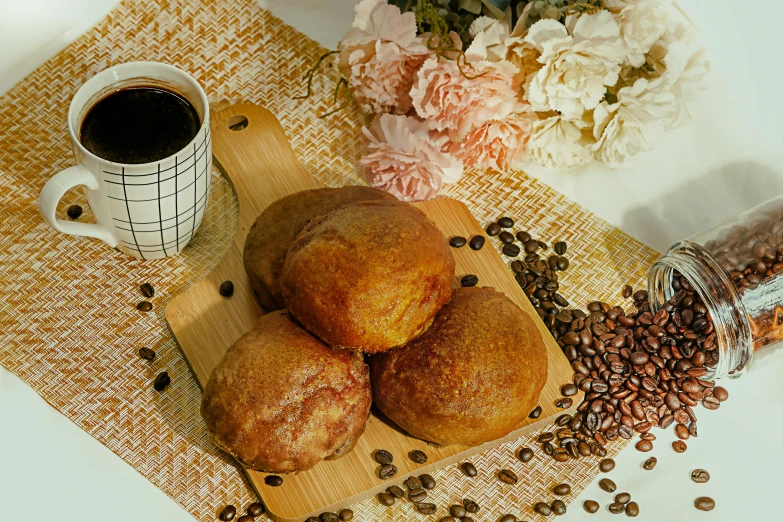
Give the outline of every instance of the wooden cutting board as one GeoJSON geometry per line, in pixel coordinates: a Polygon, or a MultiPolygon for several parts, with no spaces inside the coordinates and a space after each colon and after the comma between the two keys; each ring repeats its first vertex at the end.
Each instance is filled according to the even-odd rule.
{"type": "MultiPolygon", "coordinates": [[[[266,109],[253,105],[235,105],[213,114],[213,153],[217,164],[229,178],[237,194],[240,209],[239,230],[225,257],[210,274],[170,302],[166,309],[167,322],[201,387],[230,345],[251,328],[263,312],[250,288],[242,261],[243,245],[251,225],[264,208],[279,198],[298,191],[323,187],[297,160],[277,119],[266,109]],[[235,291],[231,298],[220,297],[218,287],[225,280],[233,280],[235,291]]],[[[387,421],[371,415],[365,432],[352,452],[341,459],[322,462],[307,472],[285,475],[282,487],[269,487],[264,482],[265,473],[247,470],[249,478],[274,520],[301,521],[325,511],[335,512],[402,481],[407,475],[423,473],[454,464],[482,451],[518,437],[552,421],[552,417],[564,412],[555,406],[561,384],[571,381],[572,371],[567,360],[514,279],[504,261],[489,242],[481,251],[474,251],[467,247],[452,250],[456,261],[456,280],[467,274],[477,274],[480,286],[491,286],[501,290],[533,317],[545,341],[549,365],[548,380],[539,400],[544,413],[535,421],[528,419],[514,432],[503,439],[476,447],[458,446],[436,447],[408,436],[387,421]],[[375,449],[386,449],[394,455],[399,472],[392,480],[378,479],[372,454],[375,449]],[[430,457],[425,465],[414,464],[406,455],[413,449],[421,449],[430,457]]],[[[447,237],[458,235],[470,237],[484,232],[463,203],[446,197],[415,204],[427,214],[447,237]]],[[[574,406],[566,412],[573,413],[582,393],[574,397],[574,406]]]]}

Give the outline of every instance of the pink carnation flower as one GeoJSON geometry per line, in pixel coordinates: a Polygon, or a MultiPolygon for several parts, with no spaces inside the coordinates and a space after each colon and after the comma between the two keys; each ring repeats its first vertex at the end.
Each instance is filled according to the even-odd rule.
{"type": "Polygon", "coordinates": [[[424,40],[418,36],[415,15],[411,12],[402,14],[397,6],[387,4],[386,0],[364,0],[355,7],[356,15],[353,25],[339,44],[338,67],[345,78],[355,100],[365,112],[405,114],[411,107],[410,89],[415,79],[415,72],[431,54],[424,40]]]}
{"type": "Polygon", "coordinates": [[[492,120],[470,130],[465,138],[460,142],[451,142],[448,147],[449,152],[469,166],[482,169],[489,168],[508,171],[521,169],[526,157],[526,146],[531,134],[533,123],[538,120],[534,112],[522,112],[512,114],[501,120],[492,120]]]}
{"type": "Polygon", "coordinates": [[[432,199],[437,195],[443,183],[454,183],[461,177],[463,168],[459,160],[441,151],[442,145],[430,137],[426,125],[415,117],[390,115],[386,114],[375,118],[370,129],[364,128],[363,132],[368,141],[365,154],[360,161],[360,165],[365,168],[366,176],[371,186],[383,189],[404,201],[415,201],[432,199]]]}
{"type": "Polygon", "coordinates": [[[473,128],[478,127],[491,120],[501,120],[511,114],[525,109],[518,97],[520,90],[517,67],[507,61],[494,62],[482,61],[472,63],[473,69],[463,64],[463,69],[470,78],[462,74],[455,60],[430,58],[419,69],[416,80],[410,93],[418,116],[424,119],[430,129],[436,131],[447,131],[452,141],[458,142],[465,138],[473,128]]]}

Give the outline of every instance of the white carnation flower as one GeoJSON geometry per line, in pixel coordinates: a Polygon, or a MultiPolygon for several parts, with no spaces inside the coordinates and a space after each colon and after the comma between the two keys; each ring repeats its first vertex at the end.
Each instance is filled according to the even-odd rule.
{"type": "Polygon", "coordinates": [[[603,4],[614,16],[620,27],[620,32],[627,51],[626,60],[631,66],[640,67],[645,63],[645,55],[666,31],[668,20],[668,10],[671,2],[664,0],[604,0],[603,4]]]}
{"type": "Polygon", "coordinates": [[[562,23],[550,19],[540,20],[529,29],[525,41],[533,45],[541,54],[538,61],[544,65],[532,79],[527,93],[528,99],[537,111],[557,110],[570,120],[579,118],[585,110],[594,109],[603,97],[607,87],[616,83],[625,54],[625,49],[620,36],[620,28],[610,12],[600,11],[594,14],[579,16],[570,33],[562,23]]]}
{"type": "Polygon", "coordinates": [[[706,86],[705,78],[710,69],[710,65],[706,58],[706,50],[693,47],[688,41],[672,42],[664,59],[666,69],[661,78],[664,87],[672,92],[678,101],[678,110],[671,124],[672,129],[678,127],[689,121],[691,117],[688,105],[693,101],[697,94],[705,90],[706,86]]]}
{"type": "Polygon", "coordinates": [[[468,61],[488,61],[497,62],[505,59],[507,51],[505,41],[510,35],[510,31],[508,23],[503,19],[496,19],[486,16],[482,16],[473,21],[470,27],[469,31],[473,39],[469,47],[465,52],[465,56],[468,61]]]}
{"type": "Polygon", "coordinates": [[[666,130],[670,128],[679,110],[677,98],[671,90],[666,89],[661,79],[650,81],[641,77],[631,86],[622,88],[618,93],[616,103],[612,104],[603,101],[594,111],[594,126],[593,131],[596,141],[592,148],[596,158],[611,167],[616,168],[621,166],[631,157],[643,152],[651,150],[662,140],[666,130]]]}
{"type": "Polygon", "coordinates": [[[545,119],[534,122],[528,146],[529,156],[532,161],[548,168],[568,168],[588,163],[592,160],[591,147],[593,140],[589,133],[589,123],[583,120],[568,121],[560,115],[555,115],[545,119]]]}

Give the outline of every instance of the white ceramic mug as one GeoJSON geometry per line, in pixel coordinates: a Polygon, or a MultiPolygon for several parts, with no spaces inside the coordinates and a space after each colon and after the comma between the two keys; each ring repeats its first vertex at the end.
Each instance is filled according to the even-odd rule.
{"type": "Polygon", "coordinates": [[[48,181],[40,194],[39,209],[46,222],[56,230],[69,234],[97,238],[131,256],[143,259],[157,259],[178,253],[190,242],[200,225],[209,195],[212,159],[209,108],[205,92],[190,75],[170,65],[152,62],[132,62],[111,67],[90,78],[76,93],[70,105],[68,116],[68,128],[76,159],[77,165],[60,172],[48,181]],[[79,132],[84,116],[97,102],[113,92],[133,86],[156,86],[182,95],[194,106],[201,119],[201,127],[191,142],[175,154],[156,162],[140,164],[124,164],[105,160],[88,151],[80,142],[79,132]],[[67,191],[79,185],[84,186],[89,205],[98,224],[59,220],[55,215],[58,202],[67,191]]]}

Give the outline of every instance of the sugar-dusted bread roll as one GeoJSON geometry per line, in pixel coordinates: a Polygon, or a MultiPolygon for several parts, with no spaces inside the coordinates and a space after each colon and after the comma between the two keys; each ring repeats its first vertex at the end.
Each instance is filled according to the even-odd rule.
{"type": "Polygon", "coordinates": [[[361,186],[349,186],[340,188],[327,188],[301,191],[282,198],[269,205],[258,217],[251,228],[246,239],[243,256],[245,268],[251,285],[263,307],[270,312],[284,307],[279,285],[279,276],[284,263],[286,254],[297,235],[313,218],[323,215],[350,203],[368,200],[397,200],[393,196],[379,189],[361,186]]]}
{"type": "Polygon", "coordinates": [[[453,299],[441,309],[428,331],[404,347],[375,355],[369,360],[374,401],[383,413],[413,436],[443,445],[454,444],[475,445],[503,437],[515,429],[535,406],[547,378],[547,356],[541,335],[530,317],[502,293],[490,288],[458,288],[453,299]]]}
{"type": "Polygon", "coordinates": [[[336,458],[349,452],[363,431],[369,414],[371,397],[368,369],[359,353],[330,348],[298,326],[285,311],[276,311],[261,317],[254,328],[235,343],[213,371],[205,388],[201,408],[201,414],[219,446],[250,468],[277,473],[307,470],[323,459],[336,458]]]}
{"type": "Polygon", "coordinates": [[[424,213],[410,204],[397,201],[366,201],[348,205],[311,221],[298,236],[287,255],[280,280],[281,289],[286,306],[305,328],[332,346],[374,353],[403,345],[425,331],[440,308],[451,298],[455,264],[446,239],[424,213]]]}

